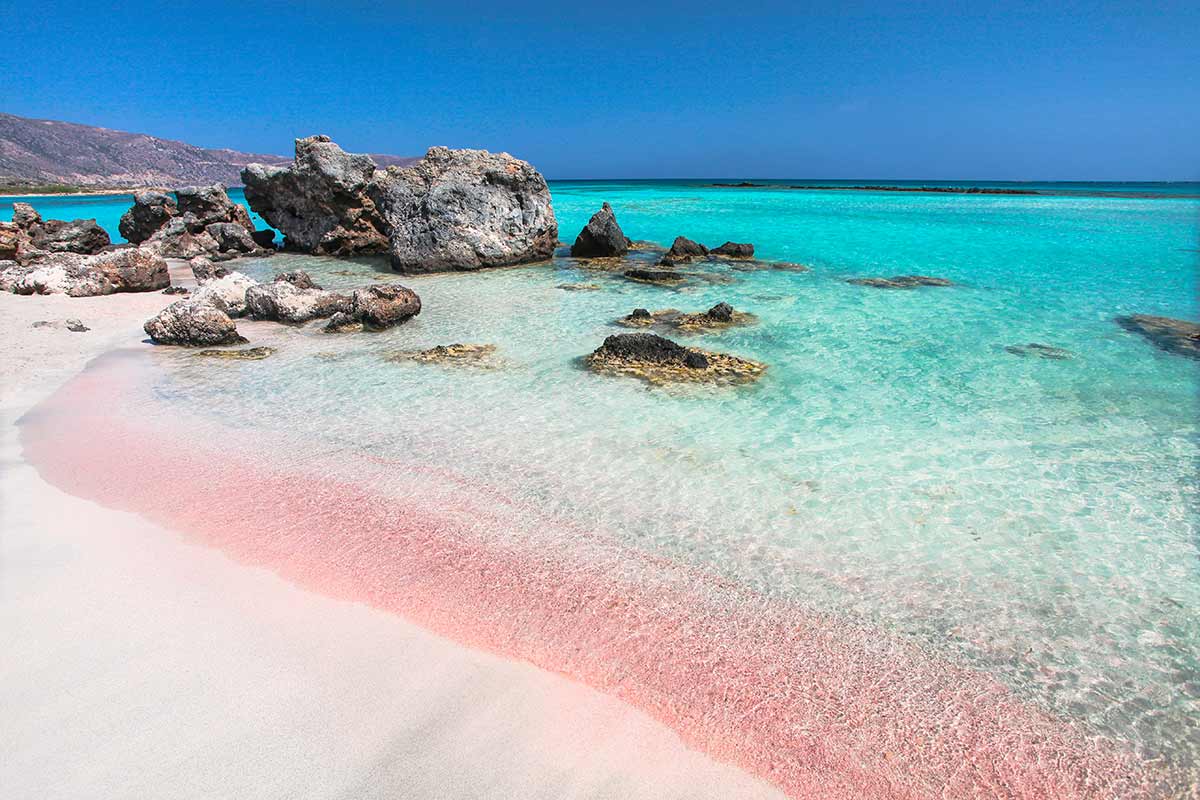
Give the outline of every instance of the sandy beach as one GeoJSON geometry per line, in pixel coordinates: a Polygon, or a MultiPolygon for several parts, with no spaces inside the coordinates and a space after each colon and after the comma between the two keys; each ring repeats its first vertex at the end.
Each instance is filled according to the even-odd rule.
{"type": "MultiPolygon", "coordinates": [[[[305,591],[264,570],[247,567],[142,519],[72,497],[47,484],[23,459],[15,425],[20,417],[100,354],[121,347],[145,347],[142,321],[174,298],[148,293],[89,298],[0,296],[6,346],[0,365],[3,475],[0,484],[4,536],[0,542],[0,620],[9,657],[0,662],[0,701],[7,717],[0,738],[7,755],[0,769],[0,793],[11,798],[148,797],[779,797],[771,786],[685,747],[675,733],[619,701],[551,673],[454,644],[389,613],[305,591]],[[92,330],[79,333],[32,323],[77,317],[92,330]]],[[[174,283],[187,285],[191,278],[175,263],[174,283]]]]}

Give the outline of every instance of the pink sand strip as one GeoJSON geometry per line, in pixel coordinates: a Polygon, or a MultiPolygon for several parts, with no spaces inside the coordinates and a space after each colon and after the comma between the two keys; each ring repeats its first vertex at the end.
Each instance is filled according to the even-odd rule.
{"type": "MultiPolygon", "coordinates": [[[[449,638],[567,675],[640,708],[679,732],[693,746],[763,777],[796,798],[1121,798],[1143,796],[1147,784],[1130,757],[1025,704],[988,676],[931,657],[892,636],[751,593],[725,579],[630,549],[598,533],[581,532],[514,499],[450,476],[412,471],[400,497],[374,490],[366,483],[272,468],[267,442],[253,449],[262,458],[231,455],[219,445],[235,434],[129,424],[111,409],[146,403],[145,394],[126,370],[108,367],[81,374],[23,422],[26,453],[48,481],[73,494],[140,514],[320,592],[393,610],[449,638]],[[521,527],[539,530],[538,539],[511,533],[521,527]]],[[[358,461],[392,480],[394,466],[358,461]]]]}

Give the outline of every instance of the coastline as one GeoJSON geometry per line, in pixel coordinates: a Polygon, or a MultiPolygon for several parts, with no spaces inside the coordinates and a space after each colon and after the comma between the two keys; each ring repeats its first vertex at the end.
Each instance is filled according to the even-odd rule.
{"type": "Polygon", "coordinates": [[[625,704],[564,677],[450,642],[386,611],[309,592],[263,569],[245,566],[143,518],[76,498],[49,485],[23,456],[15,422],[101,353],[142,345],[141,321],[173,298],[154,293],[85,298],[0,296],[10,348],[2,363],[0,409],[4,529],[0,562],[6,599],[1,617],[11,657],[0,668],[0,693],[7,717],[0,782],[12,796],[201,797],[216,794],[245,797],[438,796],[781,798],[772,786],[686,747],[675,733],[625,704]],[[93,329],[85,334],[31,326],[33,320],[78,317],[93,329]]]}

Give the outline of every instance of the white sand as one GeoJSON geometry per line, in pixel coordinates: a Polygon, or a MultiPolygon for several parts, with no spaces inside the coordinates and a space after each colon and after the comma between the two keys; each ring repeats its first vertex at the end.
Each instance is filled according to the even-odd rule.
{"type": "Polygon", "coordinates": [[[387,613],[305,592],[262,570],[248,568],[138,518],[71,497],[46,484],[20,456],[15,419],[100,353],[117,346],[142,346],[141,322],[175,298],[154,293],[93,298],[0,296],[0,326],[5,341],[0,361],[0,600],[0,798],[345,798],[780,797],[770,786],[686,748],[674,733],[623,704],[556,675],[456,645],[387,613]],[[77,317],[93,329],[85,334],[30,326],[34,320],[77,317]]]}

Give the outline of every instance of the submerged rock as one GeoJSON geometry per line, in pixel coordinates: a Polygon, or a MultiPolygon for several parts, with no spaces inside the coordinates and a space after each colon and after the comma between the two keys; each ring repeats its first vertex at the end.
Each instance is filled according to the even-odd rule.
{"type": "Polygon", "coordinates": [[[161,344],[187,346],[202,346],[206,347],[244,343],[245,339],[238,334],[234,321],[225,313],[210,303],[190,298],[171,304],[145,323],[144,330],[154,342],[161,344]]]}
{"type": "Polygon", "coordinates": [[[596,212],[581,231],[571,248],[570,253],[573,257],[582,258],[611,257],[624,255],[629,249],[631,242],[624,234],[616,220],[615,215],[609,203],[604,202],[600,211],[596,212]]]}
{"type": "Polygon", "coordinates": [[[632,333],[609,336],[585,361],[589,368],[600,373],[628,375],[654,383],[683,382],[740,383],[754,381],[767,369],[763,364],[733,356],[684,347],[668,339],[649,333],[632,333]]]}
{"type": "Polygon", "coordinates": [[[868,278],[848,279],[848,283],[876,288],[893,289],[910,289],[925,286],[944,287],[953,285],[952,281],[947,279],[920,275],[902,275],[889,278],[868,278]]]}
{"type": "Polygon", "coordinates": [[[503,153],[435,147],[409,167],[378,170],[369,156],[347,154],[325,136],[297,140],[295,164],[288,168],[249,165],[243,172],[247,199],[252,208],[285,234],[285,246],[307,252],[344,256],[389,253],[393,269],[407,273],[468,270],[528,262],[550,257],[557,239],[557,228],[545,179],[530,164],[503,153]]]}
{"type": "Polygon", "coordinates": [[[248,288],[245,295],[249,315],[255,318],[296,324],[319,318],[329,317],[340,311],[351,313],[351,297],[323,290],[300,288],[285,280],[266,284],[258,284],[248,288]]]}
{"type": "Polygon", "coordinates": [[[275,352],[275,348],[260,346],[259,347],[231,350],[223,350],[213,349],[203,350],[197,353],[197,356],[230,360],[261,360],[267,358],[275,352]]]}
{"type": "Polygon", "coordinates": [[[243,206],[230,200],[224,188],[219,183],[214,185],[185,187],[176,190],[174,198],[162,192],[141,192],[134,196],[134,204],[122,217],[118,228],[129,241],[153,250],[163,257],[190,259],[202,255],[215,260],[225,260],[247,255],[266,255],[273,251],[260,245],[255,239],[256,231],[248,213],[243,206]]]}
{"type": "Polygon", "coordinates": [[[1200,324],[1193,322],[1165,317],[1139,314],[1115,318],[1116,323],[1128,331],[1142,335],[1159,348],[1167,352],[1195,359],[1200,359],[1200,324]]]}
{"type": "Polygon", "coordinates": [[[753,258],[755,250],[754,245],[749,243],[737,243],[728,241],[718,247],[714,248],[709,252],[713,255],[733,258],[753,258]]]}
{"type": "Polygon", "coordinates": [[[1004,348],[1008,353],[1025,357],[1037,357],[1052,360],[1067,360],[1072,358],[1074,354],[1068,350],[1049,345],[1034,342],[1023,345],[1012,345],[1004,348]]]}
{"type": "Polygon", "coordinates": [[[394,362],[445,363],[445,362],[475,364],[487,361],[496,353],[497,347],[492,344],[457,344],[441,345],[425,350],[411,351],[398,351],[388,355],[386,360],[394,362]]]}
{"type": "Polygon", "coordinates": [[[685,276],[678,272],[670,270],[652,270],[639,268],[627,270],[622,274],[628,279],[639,282],[663,285],[673,285],[685,281],[685,276]]]}
{"type": "Polygon", "coordinates": [[[134,199],[134,205],[121,217],[118,227],[120,234],[129,241],[135,244],[139,244],[147,240],[173,217],[177,215],[178,209],[175,199],[166,193],[154,191],[138,192],[134,199]]]}
{"type": "Polygon", "coordinates": [[[416,293],[406,287],[396,284],[375,284],[352,292],[350,315],[371,328],[387,328],[403,322],[420,313],[422,303],[416,293]]]}
{"type": "Polygon", "coordinates": [[[599,284],[593,283],[564,283],[556,285],[556,288],[568,291],[598,291],[603,289],[599,284]]]}

